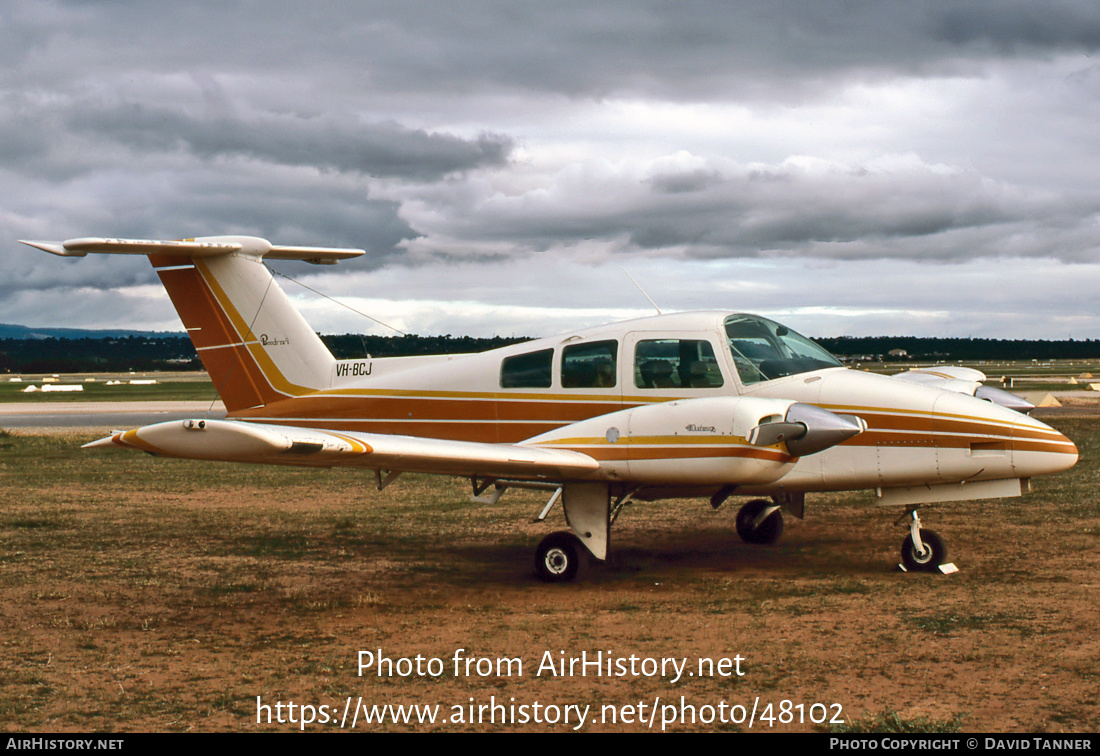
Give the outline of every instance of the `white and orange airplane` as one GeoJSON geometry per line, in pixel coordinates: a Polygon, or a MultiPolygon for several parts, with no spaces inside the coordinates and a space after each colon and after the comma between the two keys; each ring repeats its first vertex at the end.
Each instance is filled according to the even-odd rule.
{"type": "Polygon", "coordinates": [[[982,386],[983,374],[958,368],[883,376],[846,368],[818,345],[777,323],[755,315],[717,311],[658,315],[546,338],[476,354],[336,360],[276,283],[264,259],[294,259],[323,264],[362,255],[362,250],[278,246],[256,237],[220,236],[167,242],[88,238],[26,244],[66,258],[108,252],[149,256],[227,409],[228,420],[196,419],[158,423],[114,434],[87,446],[132,448],[168,457],[290,465],[358,467],[374,471],[381,489],[409,470],[470,478],[474,495],[494,501],[509,487],[553,491],[540,519],[560,500],[569,529],[546,536],[537,547],[536,570],[548,582],[570,581],[590,558],[607,559],[611,524],[628,501],[702,496],[716,508],[731,496],[752,497],[736,514],[736,530],[747,543],[773,543],[782,532],[781,508],[801,518],[807,492],[873,489],[880,504],[907,507],[910,522],[901,561],[909,570],[937,570],[946,560],[944,541],[921,526],[916,507],[926,503],[1017,496],[1029,491],[1031,477],[1069,469],[1079,457],[1075,445],[1061,433],[1017,410],[1030,407],[1009,393],[982,386]]]}

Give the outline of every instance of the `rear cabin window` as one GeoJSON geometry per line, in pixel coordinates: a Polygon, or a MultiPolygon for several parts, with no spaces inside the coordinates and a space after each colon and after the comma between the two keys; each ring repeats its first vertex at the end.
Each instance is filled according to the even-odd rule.
{"type": "Polygon", "coordinates": [[[552,380],[552,370],[553,348],[504,358],[501,364],[500,383],[501,388],[550,388],[552,380]]]}
{"type": "Polygon", "coordinates": [[[617,386],[617,352],[618,342],[613,340],[567,346],[562,351],[561,382],[562,388],[611,388],[617,386]]]}
{"type": "Polygon", "coordinates": [[[639,340],[635,348],[634,375],[635,387],[643,389],[693,389],[722,387],[723,379],[711,344],[704,340],[674,339],[639,340]]]}

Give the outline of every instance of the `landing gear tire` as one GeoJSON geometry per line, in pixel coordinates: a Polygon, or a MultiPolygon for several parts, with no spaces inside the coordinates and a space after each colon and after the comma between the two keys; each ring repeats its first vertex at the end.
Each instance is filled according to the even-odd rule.
{"type": "Polygon", "coordinates": [[[586,570],[588,563],[588,551],[573,532],[559,531],[549,535],[540,542],[536,549],[535,564],[536,572],[540,580],[550,583],[570,583],[586,570]]]}
{"type": "Polygon", "coordinates": [[[754,522],[767,507],[774,506],[772,502],[765,499],[755,499],[742,506],[736,516],[736,529],[740,537],[744,542],[752,544],[769,545],[774,544],[782,534],[783,526],[783,518],[778,509],[771,514],[762,522],[754,528],[754,522]]]}
{"type": "Polygon", "coordinates": [[[902,562],[905,568],[910,571],[916,571],[935,572],[939,571],[939,566],[947,561],[947,548],[942,538],[935,531],[920,529],[920,538],[924,547],[924,551],[918,551],[911,535],[906,537],[902,543],[901,552],[902,562]]]}

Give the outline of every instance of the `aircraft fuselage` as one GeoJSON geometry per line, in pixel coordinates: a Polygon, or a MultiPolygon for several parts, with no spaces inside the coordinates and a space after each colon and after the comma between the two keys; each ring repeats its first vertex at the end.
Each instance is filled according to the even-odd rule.
{"type": "MultiPolygon", "coordinates": [[[[518,443],[593,419],[600,426],[553,446],[578,450],[607,460],[629,455],[621,437],[629,430],[597,420],[624,410],[652,406],[654,416],[686,403],[698,405],[700,413],[670,419],[656,444],[668,460],[660,474],[641,474],[642,483],[665,475],[665,486],[718,486],[723,476],[712,455],[699,454],[708,438],[735,435],[721,403],[701,404],[698,400],[728,397],[792,400],[864,420],[865,432],[821,453],[787,460],[789,469],[773,483],[741,486],[740,492],[754,494],[900,487],[1027,478],[1068,468],[1078,459],[1075,446],[1061,434],[1027,415],[960,393],[833,365],[773,378],[752,371],[722,328],[730,313],[708,312],[658,316],[527,342],[479,354],[347,360],[336,362],[333,388],[234,413],[230,417],[273,424],[491,443],[518,443]]],[[[637,479],[628,466],[604,465],[603,479],[637,479]]],[[[762,449],[753,453],[778,459],[783,449],[762,449]]],[[[804,358],[793,367],[814,366],[804,358]]],[[[653,458],[655,444],[649,442],[646,452],[653,458]]],[[[635,442],[635,458],[643,451],[635,442]]]]}

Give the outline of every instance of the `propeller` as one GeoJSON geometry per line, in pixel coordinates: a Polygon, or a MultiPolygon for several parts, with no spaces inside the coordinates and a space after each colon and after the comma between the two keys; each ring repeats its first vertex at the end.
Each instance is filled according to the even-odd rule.
{"type": "Polygon", "coordinates": [[[975,391],[974,396],[979,399],[983,399],[1019,412],[1026,413],[1035,408],[1035,405],[1016,395],[998,388],[986,386],[979,386],[975,391]]]}
{"type": "Polygon", "coordinates": [[[866,422],[859,417],[834,413],[809,404],[795,403],[790,406],[782,420],[762,423],[752,428],[747,439],[750,444],[757,446],[769,446],[785,442],[788,450],[793,456],[805,456],[825,450],[861,433],[867,428],[866,422]]]}

